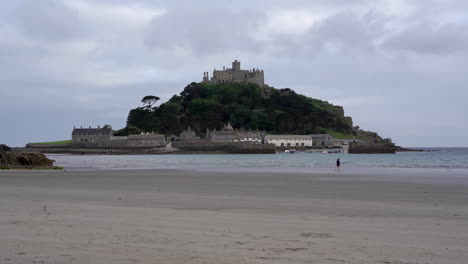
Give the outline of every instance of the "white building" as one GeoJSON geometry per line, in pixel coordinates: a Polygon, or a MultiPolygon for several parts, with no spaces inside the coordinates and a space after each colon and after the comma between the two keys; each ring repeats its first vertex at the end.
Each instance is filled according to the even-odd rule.
{"type": "Polygon", "coordinates": [[[313,141],[311,136],[309,135],[266,135],[265,138],[265,143],[273,144],[277,147],[312,147],[313,145],[313,141]]]}

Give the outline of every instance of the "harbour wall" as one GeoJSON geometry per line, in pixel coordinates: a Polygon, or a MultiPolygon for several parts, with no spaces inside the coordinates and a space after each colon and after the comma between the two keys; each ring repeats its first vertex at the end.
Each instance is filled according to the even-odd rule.
{"type": "Polygon", "coordinates": [[[353,154],[392,154],[396,153],[396,148],[395,144],[391,143],[350,143],[348,151],[348,153],[353,154]]]}
{"type": "Polygon", "coordinates": [[[276,153],[274,144],[259,144],[247,142],[217,142],[195,141],[183,141],[181,142],[173,142],[172,147],[176,148],[182,151],[205,152],[218,152],[238,154],[272,154],[276,153]]]}

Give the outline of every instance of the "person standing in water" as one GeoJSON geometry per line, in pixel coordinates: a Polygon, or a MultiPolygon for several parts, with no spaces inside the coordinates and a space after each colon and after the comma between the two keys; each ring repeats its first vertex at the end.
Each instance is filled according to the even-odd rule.
{"type": "Polygon", "coordinates": [[[339,157],[336,162],[336,165],[339,170],[341,163],[339,157]]]}

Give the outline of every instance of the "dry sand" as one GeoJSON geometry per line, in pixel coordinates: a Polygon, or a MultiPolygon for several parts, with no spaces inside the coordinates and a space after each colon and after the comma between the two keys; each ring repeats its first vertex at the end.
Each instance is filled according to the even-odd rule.
{"type": "Polygon", "coordinates": [[[15,171],[0,173],[0,263],[260,263],[391,263],[395,264],[414,263],[468,263],[468,184],[426,184],[421,182],[377,181],[371,176],[354,180],[349,176],[255,173],[210,173],[171,171],[15,171]]]}

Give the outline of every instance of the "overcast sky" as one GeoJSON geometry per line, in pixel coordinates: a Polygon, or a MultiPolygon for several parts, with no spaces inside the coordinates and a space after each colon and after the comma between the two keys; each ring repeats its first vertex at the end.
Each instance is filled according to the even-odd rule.
{"type": "Polygon", "coordinates": [[[202,80],[203,72],[227,66],[235,59],[240,60],[242,68],[264,68],[266,83],[277,88],[291,88],[300,93],[344,106],[346,115],[352,116],[355,124],[364,129],[375,131],[403,146],[468,146],[468,45],[468,1],[462,0],[295,0],[233,1],[67,0],[12,0],[0,2],[0,142],[19,147],[31,142],[69,139],[74,125],[92,126],[111,124],[115,130],[124,127],[129,109],[140,106],[140,98],[149,94],[161,97],[163,102],[180,92],[189,82],[202,80]]]}

